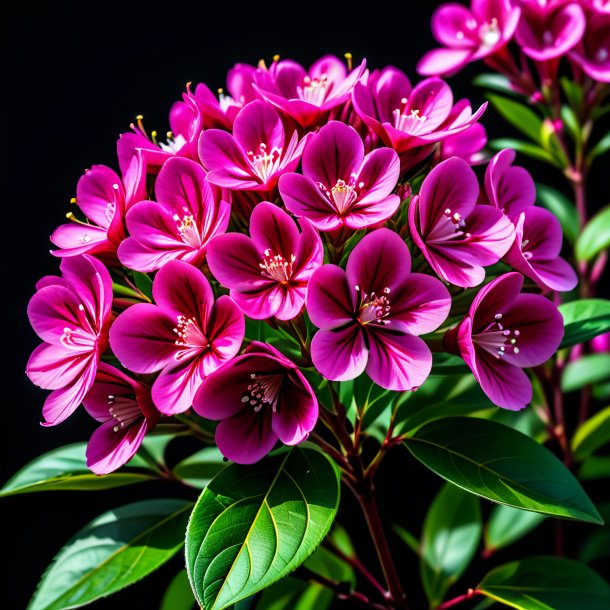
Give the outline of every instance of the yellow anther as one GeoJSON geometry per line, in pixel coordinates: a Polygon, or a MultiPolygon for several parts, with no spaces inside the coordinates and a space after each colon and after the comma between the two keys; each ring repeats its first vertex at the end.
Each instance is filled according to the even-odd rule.
{"type": "Polygon", "coordinates": [[[280,57],[280,55],[279,54],[275,54],[273,57],[273,61],[275,62],[279,61],[280,57]]]}
{"type": "Polygon", "coordinates": [[[76,198],[74,197],[73,196],[70,200],[71,205],[72,204],[76,204],[77,202],[76,198]]]}
{"type": "Polygon", "coordinates": [[[353,57],[351,53],[350,52],[346,52],[344,55],[345,60],[346,59],[348,70],[352,71],[352,61],[353,57]]]}

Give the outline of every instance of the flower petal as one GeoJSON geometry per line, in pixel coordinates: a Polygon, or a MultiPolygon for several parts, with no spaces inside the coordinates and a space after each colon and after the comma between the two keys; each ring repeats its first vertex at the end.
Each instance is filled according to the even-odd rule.
{"type": "Polygon", "coordinates": [[[311,355],[316,369],[327,379],[335,381],[343,381],[353,379],[359,376],[365,369],[368,357],[368,349],[365,343],[363,333],[359,326],[355,324],[340,330],[320,330],[314,335],[311,346],[311,355]]]}
{"type": "Polygon", "coordinates": [[[254,100],[243,107],[236,117],[233,126],[233,135],[240,148],[244,151],[253,151],[257,153],[261,144],[266,145],[269,152],[275,147],[282,149],[284,145],[284,127],[278,113],[268,104],[260,100],[254,100]]]}
{"type": "Polygon", "coordinates": [[[250,234],[254,245],[261,256],[269,248],[274,255],[282,255],[287,262],[297,251],[300,235],[299,231],[293,219],[276,205],[268,202],[261,202],[254,208],[250,220],[250,234]]]}
{"type": "Polygon", "coordinates": [[[306,439],[315,426],[318,416],[318,403],[312,388],[302,374],[298,371],[286,377],[279,399],[277,410],[272,416],[272,428],[274,432],[284,444],[295,445],[306,439]]]}
{"type": "Polygon", "coordinates": [[[70,384],[81,375],[84,369],[89,366],[92,358],[92,351],[78,352],[72,351],[61,345],[55,345],[43,343],[34,350],[27,363],[26,374],[33,383],[44,389],[60,389],[70,384]]]}
{"type": "Polygon", "coordinates": [[[334,265],[322,265],[311,277],[308,285],[307,308],[311,321],[319,328],[327,330],[337,328],[353,321],[355,308],[353,300],[354,290],[348,283],[345,271],[334,265]]]}

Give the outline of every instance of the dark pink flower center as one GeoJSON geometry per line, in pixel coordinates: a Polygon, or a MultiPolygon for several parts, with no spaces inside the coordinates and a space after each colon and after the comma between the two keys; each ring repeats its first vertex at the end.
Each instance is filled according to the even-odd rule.
{"type": "Polygon", "coordinates": [[[447,242],[447,241],[471,237],[470,233],[465,231],[466,225],[466,221],[459,212],[453,212],[450,208],[446,208],[442,217],[434,226],[430,232],[426,237],[427,244],[447,242]]]}
{"type": "Polygon", "coordinates": [[[208,348],[210,344],[207,338],[201,329],[194,316],[189,318],[183,315],[177,315],[177,324],[173,331],[178,337],[175,341],[175,345],[181,348],[174,354],[175,360],[179,360],[194,352],[200,352],[208,348]]]}
{"type": "Polygon", "coordinates": [[[408,101],[408,97],[402,97],[400,107],[392,112],[394,119],[394,128],[401,131],[409,132],[413,132],[413,124],[422,123],[428,118],[424,115],[420,115],[420,110],[416,108],[410,108],[407,112],[408,101]]]}
{"type": "Polygon", "coordinates": [[[521,249],[523,257],[527,260],[531,259],[533,256],[533,252],[529,250],[530,242],[531,241],[527,239],[521,242],[521,249]]]}
{"type": "Polygon", "coordinates": [[[519,354],[519,349],[517,345],[520,330],[506,328],[502,323],[503,314],[499,313],[494,315],[494,320],[483,330],[479,333],[471,336],[474,343],[498,359],[508,353],[519,354]]]}
{"type": "Polygon", "coordinates": [[[261,143],[257,152],[253,151],[248,151],[247,156],[253,170],[256,175],[263,183],[267,182],[268,178],[272,175],[279,169],[283,148],[275,146],[268,152],[266,143],[261,143]]]}
{"type": "Polygon", "coordinates": [[[259,412],[265,405],[270,405],[274,414],[278,409],[278,402],[281,388],[284,377],[283,373],[264,374],[250,373],[251,383],[247,386],[247,390],[241,398],[241,403],[248,404],[253,408],[255,412],[259,412]]]}
{"type": "Polygon", "coordinates": [[[120,396],[108,395],[107,400],[109,415],[117,422],[113,428],[114,432],[119,432],[132,424],[143,416],[143,415],[134,396],[120,396]]]}
{"type": "MultiPolygon", "coordinates": [[[[492,18],[490,22],[483,23],[479,28],[478,33],[481,45],[485,47],[493,47],[498,43],[501,37],[501,32],[496,18],[492,18]]],[[[470,21],[466,24],[469,28],[470,21]]],[[[459,31],[458,33],[458,39],[459,37],[459,31]]],[[[476,21],[475,26],[476,28],[476,21]]]]}
{"type": "Polygon", "coordinates": [[[64,327],[60,340],[63,346],[69,349],[80,350],[84,349],[89,350],[93,350],[99,338],[96,329],[95,321],[91,319],[88,311],[81,302],[78,306],[78,313],[77,315],[80,326],[72,328],[70,327],[64,327]]]}
{"type": "Polygon", "coordinates": [[[320,106],[324,103],[328,91],[332,83],[329,80],[326,74],[322,74],[320,77],[312,78],[309,76],[305,76],[301,87],[297,87],[297,93],[300,99],[316,106],[320,106]]]}
{"type": "Polygon", "coordinates": [[[203,242],[201,234],[193,216],[185,206],[182,210],[186,213],[181,217],[177,214],[173,214],[173,220],[176,221],[178,233],[183,242],[196,248],[200,248],[203,242]]]}
{"type": "Polygon", "coordinates": [[[358,314],[358,322],[363,325],[374,323],[384,325],[389,323],[388,317],[390,313],[391,307],[389,298],[390,288],[387,287],[383,289],[383,295],[379,296],[374,292],[368,294],[361,291],[360,286],[356,285],[355,289],[360,296],[360,300],[358,314]]]}
{"type": "Polygon", "coordinates": [[[292,278],[293,272],[293,267],[297,257],[292,253],[287,261],[281,254],[274,255],[272,249],[266,249],[264,252],[263,262],[259,264],[261,270],[261,275],[278,282],[282,284],[288,284],[292,278]]]}
{"type": "Polygon", "coordinates": [[[320,182],[315,183],[320,190],[334,206],[339,216],[345,215],[356,201],[361,197],[366,185],[361,181],[356,184],[357,174],[352,174],[347,182],[340,178],[335,185],[330,190],[320,182]]]}
{"type": "Polygon", "coordinates": [[[601,63],[605,62],[608,58],[610,54],[610,52],[608,48],[602,47],[600,48],[599,48],[595,54],[595,61],[601,63]]]}

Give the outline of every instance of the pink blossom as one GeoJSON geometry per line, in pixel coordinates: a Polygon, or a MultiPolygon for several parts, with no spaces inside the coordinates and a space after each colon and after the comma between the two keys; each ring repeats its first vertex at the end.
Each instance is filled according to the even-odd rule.
{"type": "Polygon", "coordinates": [[[146,170],[140,155],[135,155],[132,160],[123,180],[111,169],[103,165],[95,165],[82,176],[77,185],[77,196],[74,201],[86,217],[88,222],[83,222],[70,215],[71,223],[62,225],[55,230],[50,239],[59,249],[52,252],[58,257],[73,256],[86,253],[93,254],[111,263],[115,263],[117,249],[126,235],[125,222],[125,214],[135,202],[146,198],[146,170]]]}
{"type": "Polygon", "coordinates": [[[254,208],[250,221],[250,237],[237,233],[230,233],[216,237],[210,242],[207,260],[211,271],[223,286],[230,288],[230,295],[246,315],[254,319],[264,319],[274,316],[282,320],[292,319],[299,314],[304,304],[308,281],[314,271],[322,264],[324,252],[320,237],[306,219],[301,221],[302,232],[299,231],[293,219],[286,213],[273,204],[263,201],[254,208]]]}
{"type": "Polygon", "coordinates": [[[441,142],[440,159],[445,160],[454,156],[462,158],[471,165],[478,165],[484,162],[487,158],[484,148],[487,144],[487,136],[485,128],[479,123],[475,123],[463,131],[454,135],[448,137],[441,142]]]}
{"type": "Polygon", "coordinates": [[[92,435],[87,448],[87,465],[95,474],[102,475],[110,473],[124,465],[135,455],[148,431],[152,430],[160,416],[152,403],[149,387],[129,377],[117,369],[100,361],[94,383],[84,399],[83,404],[88,413],[102,424],[92,435]]]}
{"type": "Polygon", "coordinates": [[[216,429],[215,438],[219,449],[224,456],[238,463],[249,464],[256,462],[269,453],[278,440],[287,445],[295,445],[304,440],[315,426],[318,415],[318,403],[312,388],[297,366],[273,347],[264,343],[252,342],[242,355],[238,356],[205,379],[195,397],[193,406],[196,412],[203,417],[214,420],[221,420],[216,429]]]}
{"type": "Polygon", "coordinates": [[[594,13],[587,16],[587,22],[586,31],[580,43],[570,52],[570,58],[579,65],[588,76],[594,80],[610,83],[610,6],[605,12],[594,13]]]}
{"type": "Polygon", "coordinates": [[[142,201],[133,206],[126,216],[126,222],[130,235],[119,247],[118,255],[124,266],[143,272],[149,272],[161,268],[168,260],[177,259],[199,266],[204,261],[208,242],[213,236],[224,232],[229,224],[230,207],[219,188],[208,183],[204,170],[200,165],[188,159],[177,157],[168,160],[160,171],[155,183],[156,202],[142,201]]]}
{"type": "Polygon", "coordinates": [[[591,351],[594,353],[610,353],[610,332],[608,332],[597,336],[593,338],[590,342],[591,351]]]}
{"type": "MultiPolygon", "coordinates": [[[[218,103],[221,110],[225,115],[229,125],[232,125],[237,114],[242,107],[260,97],[254,87],[254,77],[258,69],[251,65],[237,63],[229,71],[227,75],[227,92],[221,89],[219,91],[219,99],[218,103]]],[[[207,107],[202,107],[205,116],[207,107]]]]}
{"type": "Polygon", "coordinates": [[[268,70],[258,70],[254,77],[256,89],[265,100],[291,117],[304,128],[310,128],[328,116],[329,112],[349,100],[354,84],[362,78],[365,70],[365,61],[348,73],[345,64],[335,56],[327,55],[316,61],[307,72],[298,62],[288,60],[274,61],[268,70]]]}
{"type": "Polygon", "coordinates": [[[418,72],[423,75],[442,75],[454,73],[468,63],[486,57],[504,46],[511,40],[520,18],[520,9],[509,0],[472,0],[470,9],[458,4],[451,3],[440,6],[434,13],[432,19],[432,31],[435,38],[443,47],[428,52],[420,61],[417,67],[418,72]]]}
{"type": "Polygon", "coordinates": [[[427,275],[410,273],[411,263],[409,250],[398,234],[387,229],[378,229],[364,237],[354,248],[349,257],[345,271],[334,265],[324,265],[313,274],[309,284],[307,299],[307,310],[312,322],[320,329],[313,338],[311,352],[314,365],[323,376],[330,380],[341,381],[356,378],[365,371],[373,381],[382,387],[393,390],[411,390],[421,385],[431,370],[432,358],[428,347],[417,335],[432,332],[446,319],[451,303],[449,293],[439,281],[427,275]]]}
{"type": "Polygon", "coordinates": [[[208,178],[210,182],[222,187],[239,190],[271,191],[276,185],[280,174],[296,170],[305,144],[305,139],[299,140],[297,132],[293,131],[289,138],[281,119],[277,112],[263,101],[256,100],[246,105],[236,116],[233,127],[233,135],[221,130],[211,129],[202,133],[199,142],[199,155],[203,165],[209,173],[208,178]]]}
{"type": "Polygon", "coordinates": [[[147,374],[162,371],[152,385],[153,402],[162,413],[171,415],[185,411],[191,406],[194,395],[204,378],[234,356],[239,350],[245,331],[243,315],[235,303],[226,295],[215,301],[211,287],[201,271],[182,261],[170,260],[158,271],[153,283],[153,296],[156,304],[135,304],[119,315],[110,331],[110,343],[113,351],[123,366],[137,373],[147,374]]]}
{"type": "Polygon", "coordinates": [[[516,221],[515,241],[504,258],[513,268],[531,279],[544,290],[568,291],[573,289],[578,281],[577,275],[570,265],[560,255],[563,234],[560,224],[556,217],[549,211],[539,207],[532,206],[522,212],[516,221]]]}
{"type": "Polygon", "coordinates": [[[563,336],[563,319],[556,307],[543,296],[531,294],[520,294],[523,283],[523,275],[511,272],[494,280],[481,289],[473,301],[468,314],[458,326],[447,333],[445,343],[449,350],[460,355],[471,369],[480,386],[493,403],[503,408],[514,410],[522,409],[531,401],[532,393],[531,381],[521,368],[535,366],[544,362],[556,352],[563,336]]]}
{"type": "Polygon", "coordinates": [[[409,227],[414,241],[438,276],[446,282],[463,287],[472,287],[481,283],[485,276],[484,267],[494,264],[508,251],[514,239],[514,229],[512,223],[499,210],[487,205],[475,205],[480,191],[475,173],[464,160],[454,157],[437,165],[424,180],[419,194],[413,198],[409,207],[409,227]]]}
{"type": "Polygon", "coordinates": [[[527,170],[519,166],[512,166],[516,155],[515,151],[511,149],[503,149],[491,159],[486,171],[484,183],[488,203],[501,211],[514,222],[522,212],[534,204],[536,197],[536,191],[533,179],[527,170]]]}
{"type": "Polygon", "coordinates": [[[41,279],[36,286],[37,291],[28,304],[28,316],[33,329],[44,342],[33,351],[28,362],[26,372],[31,381],[42,388],[54,390],[46,399],[43,410],[46,425],[57,425],[73,413],[93,384],[100,357],[107,347],[112,301],[112,281],[107,270],[101,262],[88,255],[63,258],[60,268],[63,277],[47,276],[41,279]]]}
{"type": "Polygon", "coordinates": [[[410,169],[429,155],[433,149],[433,144],[465,130],[477,121],[485,111],[486,103],[473,114],[468,100],[462,99],[454,105],[452,91],[445,82],[437,78],[425,79],[412,88],[409,80],[403,72],[393,67],[387,67],[380,72],[375,70],[368,78],[367,83],[359,82],[354,86],[353,97],[354,108],[363,121],[388,145],[394,148],[400,154],[402,170],[410,169]]]}
{"type": "Polygon", "coordinates": [[[345,226],[352,229],[360,229],[376,225],[389,219],[400,205],[399,196],[391,194],[397,183],[400,172],[400,163],[397,153],[389,148],[379,148],[365,155],[363,142],[354,128],[337,121],[331,121],[318,132],[310,137],[303,155],[303,174],[292,173],[283,175],[278,186],[287,209],[299,217],[305,217],[320,231],[329,231],[345,226]]]}
{"type": "Polygon", "coordinates": [[[582,8],[578,2],[569,2],[565,0],[520,0],[522,14],[516,32],[516,39],[522,50],[529,57],[540,62],[544,62],[566,55],[581,39],[585,30],[585,16],[582,8]]]}

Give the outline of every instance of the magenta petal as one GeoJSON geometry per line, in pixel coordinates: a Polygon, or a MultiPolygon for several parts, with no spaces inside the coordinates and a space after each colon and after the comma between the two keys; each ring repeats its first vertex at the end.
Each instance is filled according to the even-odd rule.
{"type": "Polygon", "coordinates": [[[196,361],[188,360],[176,362],[163,369],[153,384],[151,392],[153,402],[160,412],[166,415],[173,415],[184,412],[192,406],[193,399],[204,378],[202,357],[196,361]]]}
{"type": "Polygon", "coordinates": [[[261,202],[253,210],[250,221],[250,235],[255,246],[261,255],[269,248],[273,253],[282,255],[286,260],[290,260],[290,256],[296,252],[300,235],[295,223],[291,217],[277,206],[268,202],[261,202]]]}
{"type": "Polygon", "coordinates": [[[311,346],[311,356],[316,369],[327,379],[335,381],[344,381],[356,378],[364,371],[368,357],[368,349],[365,343],[363,333],[359,326],[355,324],[341,330],[320,330],[314,335],[311,346]]]}
{"type": "Polygon", "coordinates": [[[225,361],[236,355],[240,348],[245,334],[245,323],[243,314],[229,296],[223,295],[217,299],[207,326],[208,337],[214,348],[211,354],[208,350],[204,355],[204,374],[208,375],[215,370],[225,361]]]}
{"type": "Polygon", "coordinates": [[[271,420],[270,411],[256,413],[251,409],[244,409],[235,415],[221,421],[216,428],[215,439],[220,452],[229,459],[240,464],[251,464],[260,460],[272,450],[278,439],[271,426],[271,420]]]}
{"type": "Polygon", "coordinates": [[[176,350],[175,340],[177,335],[172,331],[176,324],[176,319],[171,317],[156,306],[151,304],[138,304],[129,308],[117,317],[110,329],[110,342],[113,352],[125,367],[137,373],[150,373],[158,371],[172,361],[176,350]]]}
{"type": "Polygon", "coordinates": [[[366,371],[370,378],[378,385],[389,390],[402,391],[412,390],[422,385],[430,373],[432,362],[432,356],[428,347],[420,338],[404,334],[394,334],[381,329],[375,329],[368,333],[369,343],[369,356],[366,371]]]}
{"type": "Polygon", "coordinates": [[[301,373],[293,373],[285,379],[283,389],[277,411],[272,416],[272,429],[279,438],[281,442],[287,445],[295,445],[306,439],[315,426],[318,416],[318,403],[312,388],[301,373]]]}
{"type": "Polygon", "coordinates": [[[400,173],[400,161],[396,152],[389,148],[382,148],[374,150],[366,155],[358,174],[356,182],[364,182],[365,186],[365,190],[362,196],[358,198],[357,207],[374,204],[386,198],[393,190],[396,186],[400,173]]]}
{"type": "Polygon", "coordinates": [[[86,450],[87,465],[95,474],[104,475],[113,472],[128,462],[135,454],[139,448],[146,434],[148,426],[146,421],[143,417],[142,420],[122,430],[114,431],[115,420],[108,421],[100,426],[91,437],[86,450]]]}
{"type": "Polygon", "coordinates": [[[33,295],[28,305],[28,318],[33,329],[42,340],[54,344],[58,344],[66,326],[70,328],[80,328],[79,311],[78,307],[79,301],[74,293],[65,286],[55,284],[51,284],[39,289],[37,293],[33,295]]]}
{"type": "Polygon", "coordinates": [[[266,288],[264,287],[254,292],[239,292],[231,290],[230,296],[243,312],[247,316],[255,320],[263,320],[274,316],[283,303],[283,296],[273,284],[266,288]]]}
{"type": "Polygon", "coordinates": [[[490,321],[494,319],[495,315],[504,311],[506,305],[516,300],[522,288],[524,279],[522,275],[512,271],[497,278],[479,290],[472,303],[469,311],[473,318],[472,327],[472,332],[475,334],[480,332],[489,325],[490,321]]]}
{"type": "Polygon", "coordinates": [[[563,292],[567,292],[573,290],[578,283],[578,277],[575,271],[569,263],[560,256],[555,259],[550,261],[542,261],[530,264],[535,274],[528,274],[540,287],[563,292]]]}
{"type": "Polygon", "coordinates": [[[306,217],[319,231],[330,231],[340,227],[342,223],[334,207],[312,180],[300,174],[284,174],[279,181],[279,190],[287,209],[298,217],[306,217]]]}
{"type": "Polygon", "coordinates": [[[188,211],[197,218],[200,214],[200,210],[205,210],[213,199],[211,195],[209,186],[205,180],[205,172],[199,164],[185,158],[175,157],[168,160],[162,168],[155,182],[155,192],[157,200],[181,217],[188,211]]]}
{"type": "Polygon", "coordinates": [[[424,76],[441,76],[450,75],[458,70],[468,63],[474,53],[473,49],[469,48],[460,49],[454,48],[438,48],[427,52],[419,61],[416,68],[417,72],[424,76]]]}
{"type": "Polygon", "coordinates": [[[303,174],[315,182],[319,182],[330,190],[340,179],[348,182],[352,173],[356,172],[362,163],[364,156],[364,146],[360,137],[354,128],[338,121],[331,121],[309,139],[303,154],[303,174]]]}
{"type": "Polygon", "coordinates": [[[82,374],[85,367],[89,366],[91,359],[91,351],[78,352],[70,350],[62,345],[57,346],[47,343],[43,343],[34,350],[27,363],[26,374],[33,383],[44,389],[60,389],[68,385],[82,374]]]}
{"type": "Polygon", "coordinates": [[[375,90],[376,103],[370,95],[370,89],[360,84],[356,85],[354,91],[358,90],[361,95],[368,89],[368,103],[363,108],[370,117],[377,117],[381,123],[393,123],[393,111],[402,107],[402,99],[410,96],[412,90],[412,86],[407,76],[400,70],[392,66],[386,66],[378,75],[377,80],[373,83],[374,77],[372,74],[369,78],[369,87],[375,90]]]}
{"type": "Polygon", "coordinates": [[[358,203],[352,207],[348,214],[344,219],[345,226],[351,229],[358,230],[365,228],[377,226],[392,217],[400,205],[400,198],[396,195],[390,195],[384,199],[375,203],[362,206],[358,203]]]}
{"type": "Polygon", "coordinates": [[[453,48],[471,48],[479,44],[477,29],[473,30],[469,25],[473,24],[478,25],[476,18],[470,10],[460,4],[448,3],[440,6],[434,13],[432,17],[432,31],[434,36],[439,43],[445,46],[453,48]]]}
{"type": "MultiPolygon", "coordinates": [[[[122,206],[125,196],[122,182],[118,175],[111,169],[103,165],[95,165],[80,178],[77,187],[77,204],[87,217],[100,227],[109,228],[108,206],[118,200],[122,206]]],[[[120,209],[114,212],[122,213],[120,209]]]]}
{"type": "Polygon", "coordinates": [[[369,233],[356,245],[351,253],[346,266],[347,279],[348,285],[353,289],[357,284],[361,293],[365,293],[369,295],[374,292],[381,297],[388,288],[391,300],[392,290],[396,289],[408,278],[411,267],[411,257],[407,246],[400,236],[392,230],[382,228],[369,233]]]}
{"type": "Polygon", "coordinates": [[[255,100],[246,105],[238,114],[233,125],[233,136],[241,149],[245,151],[258,151],[260,145],[265,144],[270,151],[273,147],[284,148],[284,127],[278,114],[271,106],[260,100],[255,100]]]}
{"type": "Polygon", "coordinates": [[[353,301],[354,287],[348,284],[346,273],[337,266],[327,264],[318,269],[310,278],[307,297],[307,308],[311,321],[319,328],[327,330],[337,328],[351,322],[354,318],[354,311],[355,305],[353,301]]]}
{"type": "Polygon", "coordinates": [[[78,223],[71,223],[59,226],[50,237],[50,241],[65,252],[57,251],[52,253],[58,256],[68,255],[72,256],[89,252],[95,252],[106,248],[110,249],[107,239],[107,233],[106,229],[92,225],[85,225],[78,223]]]}
{"type": "Polygon", "coordinates": [[[483,354],[476,361],[476,370],[473,370],[483,390],[493,403],[503,408],[511,410],[521,410],[530,403],[532,398],[532,385],[526,373],[521,369],[506,362],[493,360],[491,355],[483,354]]]}
{"type": "Polygon", "coordinates": [[[412,335],[419,335],[431,332],[440,326],[447,317],[451,306],[451,298],[449,292],[441,282],[431,276],[417,273],[413,273],[392,293],[390,293],[391,315],[389,319],[388,330],[406,332],[412,335]]]}

